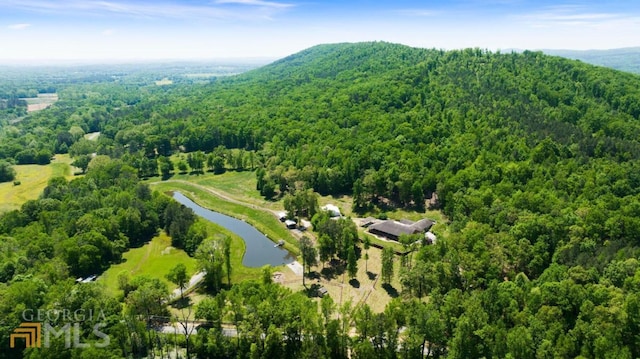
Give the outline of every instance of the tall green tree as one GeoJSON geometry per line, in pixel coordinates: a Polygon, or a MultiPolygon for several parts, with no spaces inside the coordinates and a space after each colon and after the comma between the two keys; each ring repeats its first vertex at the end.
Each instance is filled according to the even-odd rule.
{"type": "Polygon", "coordinates": [[[201,243],[196,252],[195,257],[198,260],[199,268],[205,272],[205,284],[213,293],[217,293],[222,289],[223,279],[225,275],[225,242],[224,238],[207,238],[201,243]]]}
{"type": "Polygon", "coordinates": [[[381,274],[382,282],[386,284],[390,284],[393,277],[394,271],[394,257],[395,255],[393,251],[390,247],[386,247],[382,250],[381,261],[381,274]]]}
{"type": "Polygon", "coordinates": [[[225,236],[223,240],[223,253],[225,264],[225,270],[227,278],[227,282],[229,287],[231,286],[231,276],[232,272],[231,257],[231,238],[227,236],[225,236]]]}
{"type": "Polygon", "coordinates": [[[182,301],[184,298],[183,291],[187,286],[189,282],[189,277],[184,263],[179,263],[170,269],[169,273],[167,273],[166,277],[169,281],[178,286],[180,290],[180,294],[182,301]]]}
{"type": "Polygon", "coordinates": [[[0,160],[0,182],[4,182],[13,181],[15,178],[16,173],[15,171],[8,162],[0,160]]]}
{"type": "Polygon", "coordinates": [[[353,246],[351,246],[348,251],[347,262],[347,271],[350,278],[355,278],[358,270],[357,261],[355,250],[353,246]]]}
{"type": "Polygon", "coordinates": [[[363,248],[365,251],[364,257],[365,261],[365,271],[368,272],[368,262],[369,256],[370,242],[371,244],[370,239],[368,235],[365,235],[362,240],[363,246],[363,248]]]}
{"type": "MultiPolygon", "coordinates": [[[[303,263],[303,270],[310,272],[312,266],[317,265],[317,251],[310,239],[306,236],[303,236],[299,242],[299,247],[303,263]]],[[[305,285],[304,279],[305,275],[303,272],[303,285],[305,285]]]]}

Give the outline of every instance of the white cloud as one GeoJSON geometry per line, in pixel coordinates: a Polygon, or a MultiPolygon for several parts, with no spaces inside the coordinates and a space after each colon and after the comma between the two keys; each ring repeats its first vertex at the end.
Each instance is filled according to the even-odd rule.
{"type": "Polygon", "coordinates": [[[290,4],[260,0],[220,0],[210,5],[203,4],[199,5],[185,4],[177,1],[167,2],[128,2],[121,0],[108,1],[96,0],[63,0],[54,2],[39,0],[2,0],[0,4],[0,9],[7,8],[40,13],[72,15],[84,15],[101,16],[116,15],[139,18],[208,19],[260,19],[269,18],[281,10],[294,6],[290,4]],[[253,6],[240,8],[227,6],[234,4],[252,5],[253,6]]]}
{"type": "Polygon", "coordinates": [[[537,27],[574,26],[600,26],[608,22],[628,18],[628,15],[619,13],[597,12],[590,11],[584,7],[571,5],[561,5],[546,8],[543,10],[522,15],[516,16],[516,18],[533,27],[537,27]]]}
{"type": "Polygon", "coordinates": [[[116,30],[112,29],[106,29],[102,31],[102,34],[106,36],[110,36],[116,33],[116,30]]]}
{"type": "Polygon", "coordinates": [[[26,29],[31,26],[31,24],[25,23],[21,23],[17,24],[13,24],[8,26],[9,29],[14,30],[22,30],[26,29]]]}

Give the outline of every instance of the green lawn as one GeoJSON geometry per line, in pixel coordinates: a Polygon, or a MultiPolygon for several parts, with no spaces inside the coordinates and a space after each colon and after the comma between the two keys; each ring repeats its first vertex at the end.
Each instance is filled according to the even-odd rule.
{"type": "MultiPolygon", "coordinates": [[[[229,170],[221,174],[214,174],[210,172],[206,172],[202,174],[179,174],[176,169],[175,175],[171,177],[171,180],[183,180],[215,188],[245,202],[276,210],[280,210],[282,207],[280,202],[270,201],[265,200],[256,189],[257,179],[254,171],[239,171],[229,170]]],[[[177,162],[182,158],[186,159],[186,154],[178,154],[171,157],[177,169],[177,162]]]]}
{"type": "Polygon", "coordinates": [[[68,155],[62,155],[58,154],[50,164],[46,165],[18,165],[14,166],[16,173],[16,181],[20,181],[21,184],[16,186],[11,182],[0,183],[0,213],[11,210],[20,208],[24,202],[38,198],[48,183],[49,179],[59,176],[63,176],[69,179],[73,177],[71,173],[71,168],[70,164],[72,161],[68,155]]]}
{"type": "MultiPolygon", "coordinates": [[[[198,271],[197,260],[188,256],[184,251],[174,248],[168,249],[171,245],[171,238],[163,232],[152,239],[152,241],[139,248],[131,249],[123,255],[125,262],[111,266],[101,277],[99,281],[104,281],[107,290],[111,293],[116,293],[118,289],[117,276],[123,272],[127,272],[131,278],[138,275],[145,275],[153,278],[157,278],[166,283],[171,291],[177,287],[164,277],[172,267],[179,263],[184,263],[190,277],[198,271]]],[[[220,226],[203,219],[198,219],[205,224],[210,235],[214,237],[224,235],[231,238],[231,252],[232,274],[231,279],[233,283],[248,279],[260,278],[261,268],[250,268],[242,265],[242,259],[246,249],[244,241],[240,237],[220,226]]]]}
{"type": "Polygon", "coordinates": [[[157,278],[166,283],[172,291],[176,286],[168,281],[165,277],[169,270],[179,263],[184,263],[190,277],[197,272],[197,261],[187,255],[184,251],[171,247],[171,238],[163,232],[159,235],[153,238],[152,241],[139,248],[134,248],[123,254],[124,262],[111,266],[98,280],[104,282],[108,292],[115,294],[118,290],[118,283],[117,278],[120,273],[124,272],[128,273],[130,277],[141,275],[146,275],[153,278],[157,278]]]}

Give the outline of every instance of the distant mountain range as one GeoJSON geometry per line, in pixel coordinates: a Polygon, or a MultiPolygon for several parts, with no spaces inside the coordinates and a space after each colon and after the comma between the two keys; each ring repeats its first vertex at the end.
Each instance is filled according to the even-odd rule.
{"type": "Polygon", "coordinates": [[[590,64],[608,67],[623,71],[640,74],[640,47],[633,47],[629,48],[625,48],[606,50],[588,50],[584,51],[568,50],[541,50],[547,54],[554,55],[572,59],[576,59],[590,64]]]}

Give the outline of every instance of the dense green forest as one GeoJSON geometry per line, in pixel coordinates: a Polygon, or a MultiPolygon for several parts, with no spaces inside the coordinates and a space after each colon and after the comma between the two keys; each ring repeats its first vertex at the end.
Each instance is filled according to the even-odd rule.
{"type": "MultiPolygon", "coordinates": [[[[290,198],[311,189],[321,194],[352,194],[355,211],[372,214],[398,207],[424,211],[427,199],[437,195],[436,204],[450,220],[450,234],[433,245],[421,247],[401,262],[399,296],[381,313],[372,313],[368,306],[340,307],[323,298],[319,311],[307,296],[285,290],[267,280],[234,284],[198,307],[200,317],[213,322],[213,329],[193,335],[191,349],[202,358],[245,357],[343,357],[418,358],[632,358],[640,356],[640,269],[638,264],[640,233],[640,76],[534,52],[500,54],[474,49],[451,51],[420,49],[385,43],[319,45],[242,75],[200,84],[150,85],[82,84],[65,88],[56,106],[1,129],[0,157],[19,164],[22,151],[68,152],[78,159],[96,152],[105,163],[86,160],[87,176],[65,184],[54,180],[39,200],[25,204],[21,210],[7,213],[0,220],[3,249],[0,297],[2,321],[1,346],[16,324],[18,308],[54,306],[74,276],[98,271],[118,259],[124,249],[166,227],[168,200],[140,185],[137,178],[155,175],[171,153],[189,151],[189,166],[195,171],[257,168],[258,188],[264,196],[290,198]],[[239,337],[227,338],[219,331],[222,322],[233,322],[239,337]],[[74,242],[90,244],[93,258],[74,254],[74,242]],[[101,131],[98,142],[83,140],[83,133],[101,131]],[[84,233],[84,226],[104,226],[84,233]],[[146,225],[130,225],[134,218],[146,225]]],[[[139,344],[123,337],[113,344],[113,356],[141,356],[156,344],[142,328],[139,344]]],[[[134,284],[123,298],[96,297],[114,306],[125,301],[133,311],[138,292],[163,296],[155,283],[134,284]]],[[[82,353],[60,350],[60,358],[82,353]]],[[[334,237],[347,236],[348,229],[334,233],[334,237]]],[[[187,224],[174,227],[188,234],[187,224]]],[[[176,217],[188,222],[189,214],[176,217]]]]}

